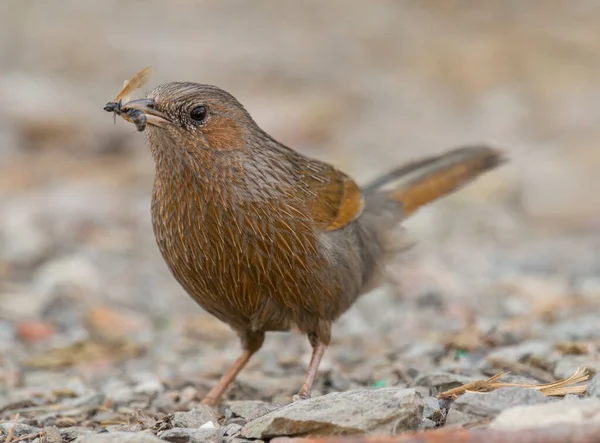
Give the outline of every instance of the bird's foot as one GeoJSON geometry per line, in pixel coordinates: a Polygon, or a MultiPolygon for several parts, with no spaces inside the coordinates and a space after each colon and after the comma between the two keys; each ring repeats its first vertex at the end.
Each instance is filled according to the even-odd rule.
{"type": "Polygon", "coordinates": [[[304,384],[298,393],[298,394],[294,395],[292,399],[294,403],[295,402],[308,399],[311,398],[311,393],[309,388],[305,385],[304,384]]]}

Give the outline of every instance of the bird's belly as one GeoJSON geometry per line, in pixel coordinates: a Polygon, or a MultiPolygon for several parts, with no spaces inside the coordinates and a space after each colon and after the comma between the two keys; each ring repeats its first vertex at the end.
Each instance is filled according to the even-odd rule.
{"type": "MultiPolygon", "coordinates": [[[[287,219],[280,223],[271,214],[245,219],[245,223],[240,223],[239,213],[222,210],[217,214],[177,211],[171,214],[153,210],[154,231],[159,248],[173,275],[195,301],[207,311],[237,329],[264,330],[289,330],[292,326],[304,332],[316,329],[321,321],[331,322],[341,315],[356,299],[363,281],[362,262],[359,252],[349,248],[346,242],[354,243],[354,227],[349,227],[347,232],[337,231],[328,235],[325,242],[305,221],[287,219]]],[[[155,201],[153,208],[170,208],[174,205],[158,205],[155,201]]]]}
{"type": "Polygon", "coordinates": [[[294,314],[290,309],[277,303],[272,296],[273,291],[285,291],[292,300],[298,298],[299,289],[292,283],[296,281],[306,281],[310,276],[298,279],[298,269],[291,268],[289,262],[279,259],[277,252],[251,236],[242,238],[225,235],[224,232],[208,234],[208,230],[204,232],[198,227],[184,233],[179,229],[173,229],[162,223],[155,223],[154,230],[159,249],[175,278],[195,301],[208,312],[237,329],[264,330],[289,330],[292,326],[294,314]]]}

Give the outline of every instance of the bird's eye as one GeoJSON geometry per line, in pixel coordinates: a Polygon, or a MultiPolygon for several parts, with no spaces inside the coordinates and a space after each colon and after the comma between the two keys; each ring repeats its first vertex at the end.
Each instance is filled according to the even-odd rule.
{"type": "Polygon", "coordinates": [[[194,108],[193,108],[190,113],[190,117],[195,121],[199,122],[203,122],[207,119],[208,112],[207,108],[204,106],[199,106],[194,108]]]}

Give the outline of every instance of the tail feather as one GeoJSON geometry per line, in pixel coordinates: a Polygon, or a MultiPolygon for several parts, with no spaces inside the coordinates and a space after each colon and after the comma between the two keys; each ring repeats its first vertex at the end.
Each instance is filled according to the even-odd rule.
{"type": "Polygon", "coordinates": [[[407,217],[423,206],[437,199],[455,191],[476,178],[483,173],[496,167],[507,161],[500,151],[484,146],[458,148],[438,156],[430,157],[410,163],[395,170],[376,180],[364,188],[366,195],[383,192],[391,199],[398,201],[402,204],[404,217],[407,217]]]}

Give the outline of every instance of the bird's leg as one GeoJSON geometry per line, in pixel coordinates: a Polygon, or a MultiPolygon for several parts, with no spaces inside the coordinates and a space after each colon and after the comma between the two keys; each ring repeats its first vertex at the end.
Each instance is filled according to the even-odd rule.
{"type": "Polygon", "coordinates": [[[215,405],[223,394],[233,382],[242,369],[244,368],[250,359],[262,346],[265,335],[263,331],[244,331],[240,333],[242,345],[243,353],[234,363],[231,367],[222,377],[219,381],[210,391],[203,400],[201,404],[208,405],[215,405]]]}
{"type": "Polygon", "coordinates": [[[316,377],[321,360],[330,341],[330,333],[329,331],[325,334],[310,333],[308,337],[313,350],[307,373],[305,379],[305,381],[297,395],[293,396],[293,401],[303,400],[311,397],[311,392],[313,383],[316,377]],[[321,336],[325,335],[325,337],[321,336]]]}

